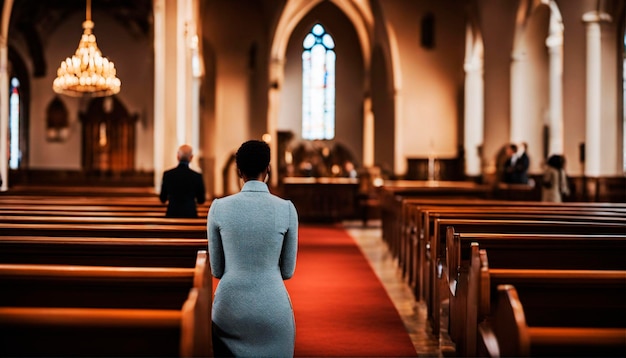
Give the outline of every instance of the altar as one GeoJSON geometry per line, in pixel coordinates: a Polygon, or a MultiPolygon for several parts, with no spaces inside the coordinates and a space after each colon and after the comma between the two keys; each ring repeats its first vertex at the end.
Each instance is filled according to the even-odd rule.
{"type": "Polygon", "coordinates": [[[283,182],[282,195],[293,202],[298,212],[299,220],[309,222],[334,222],[344,220],[358,218],[358,203],[359,179],[355,178],[335,177],[284,177],[283,182]]]}

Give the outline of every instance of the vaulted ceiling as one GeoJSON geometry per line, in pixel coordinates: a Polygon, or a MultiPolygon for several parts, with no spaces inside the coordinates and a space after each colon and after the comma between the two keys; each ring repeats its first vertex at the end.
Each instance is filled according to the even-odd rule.
{"type": "MultiPolygon", "coordinates": [[[[18,33],[25,39],[33,62],[34,76],[44,76],[46,69],[45,62],[42,52],[42,45],[47,41],[46,36],[54,32],[57,27],[69,16],[76,13],[85,14],[86,8],[86,0],[14,0],[11,13],[11,18],[9,26],[9,35],[18,33]]],[[[145,37],[150,35],[152,23],[152,0],[91,0],[92,14],[105,12],[121,24],[132,36],[145,37]]],[[[4,7],[4,0],[0,0],[0,7],[4,7]]]]}

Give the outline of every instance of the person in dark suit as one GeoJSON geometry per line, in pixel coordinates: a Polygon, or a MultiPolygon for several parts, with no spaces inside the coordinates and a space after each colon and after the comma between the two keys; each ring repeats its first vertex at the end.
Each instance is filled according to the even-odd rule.
{"type": "Polygon", "coordinates": [[[530,162],[529,158],[527,154],[527,142],[522,142],[519,146],[516,155],[517,159],[515,163],[515,182],[523,184],[529,184],[528,171],[530,162]]]}
{"type": "Polygon", "coordinates": [[[515,168],[516,158],[517,146],[511,143],[507,146],[506,150],[506,154],[505,154],[507,158],[504,164],[503,169],[503,182],[511,184],[511,183],[515,183],[515,168]]]}
{"type": "Polygon", "coordinates": [[[515,144],[510,144],[507,150],[508,158],[504,166],[504,182],[511,184],[528,184],[529,180],[528,178],[529,158],[526,153],[527,145],[526,143],[521,143],[519,147],[515,144]]]}
{"type": "Polygon", "coordinates": [[[168,202],[166,214],[166,217],[179,218],[193,218],[198,217],[196,204],[204,204],[206,199],[205,190],[203,179],[201,174],[189,168],[189,164],[193,158],[192,147],[186,144],[180,146],[177,153],[177,158],[179,162],[178,166],[172,169],[165,171],[163,175],[160,196],[160,201],[164,203],[168,202]]]}

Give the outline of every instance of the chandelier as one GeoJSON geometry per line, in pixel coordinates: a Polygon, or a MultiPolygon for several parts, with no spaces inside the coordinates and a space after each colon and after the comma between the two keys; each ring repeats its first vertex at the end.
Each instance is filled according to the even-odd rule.
{"type": "Polygon", "coordinates": [[[113,62],[103,57],[96,43],[96,38],[92,31],[94,24],[91,20],[91,0],[87,0],[86,15],[86,19],[83,23],[83,33],[77,49],[73,56],[69,57],[62,61],[57,71],[57,76],[53,83],[53,90],[58,93],[76,97],[86,96],[99,97],[113,95],[119,93],[121,85],[120,79],[116,77],[116,70],[113,62]]]}

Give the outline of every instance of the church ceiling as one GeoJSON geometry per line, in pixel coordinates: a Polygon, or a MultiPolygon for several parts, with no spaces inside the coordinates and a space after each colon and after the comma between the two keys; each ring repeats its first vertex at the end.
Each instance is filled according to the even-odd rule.
{"type": "MultiPolygon", "coordinates": [[[[52,32],[70,15],[76,13],[85,14],[86,0],[14,0],[10,28],[19,30],[28,27],[36,27],[41,36],[52,32]]],[[[135,36],[148,36],[151,28],[152,18],[152,0],[91,0],[92,16],[101,12],[106,12],[135,36]]],[[[93,20],[98,22],[97,17],[93,20]]]]}
{"type": "MultiPolygon", "coordinates": [[[[70,16],[77,13],[85,17],[86,7],[86,0],[14,0],[9,27],[9,47],[14,34],[23,38],[28,49],[33,66],[33,73],[34,77],[45,76],[46,66],[42,51],[48,35],[54,32],[58,26],[70,16]]],[[[139,38],[150,36],[152,24],[152,0],[91,0],[92,19],[97,23],[99,13],[106,13],[118,22],[134,37],[139,38]]],[[[0,6],[4,7],[4,0],[0,0],[0,6]]]]}

